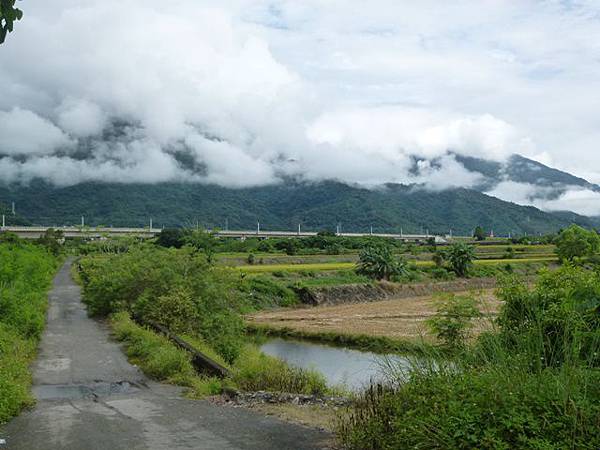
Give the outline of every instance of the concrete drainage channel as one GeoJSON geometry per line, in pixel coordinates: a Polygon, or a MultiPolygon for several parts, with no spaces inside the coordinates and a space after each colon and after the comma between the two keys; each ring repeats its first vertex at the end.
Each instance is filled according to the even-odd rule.
{"type": "Polygon", "coordinates": [[[147,387],[140,384],[128,381],[108,382],[104,382],[99,380],[89,384],[38,385],[32,389],[34,395],[38,401],[43,400],[72,400],[89,399],[94,400],[115,395],[134,394],[139,392],[142,388],[147,387]]]}

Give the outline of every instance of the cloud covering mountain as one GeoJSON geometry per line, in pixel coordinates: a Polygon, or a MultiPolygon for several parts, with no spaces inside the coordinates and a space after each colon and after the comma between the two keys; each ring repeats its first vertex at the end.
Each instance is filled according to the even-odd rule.
{"type": "MultiPolygon", "coordinates": [[[[597,117],[598,83],[598,8],[592,3],[565,4],[558,2],[527,3],[487,2],[476,9],[471,2],[407,4],[390,0],[350,1],[235,0],[230,2],[179,0],[166,3],[158,0],[56,0],[27,0],[24,19],[0,51],[0,177],[5,183],[26,182],[39,177],[62,187],[87,181],[140,182],[192,181],[238,188],[276,183],[287,176],[310,181],[332,179],[372,186],[387,182],[417,183],[434,190],[460,186],[478,188],[490,177],[468,167],[459,157],[473,157],[504,164],[516,152],[600,180],[600,156],[589,156],[587,163],[579,163],[600,133],[592,117],[597,117]]],[[[493,195],[550,209],[571,209],[588,214],[600,214],[595,191],[568,184],[559,196],[541,196],[538,183],[515,182],[507,176],[488,188],[493,195]]]]}

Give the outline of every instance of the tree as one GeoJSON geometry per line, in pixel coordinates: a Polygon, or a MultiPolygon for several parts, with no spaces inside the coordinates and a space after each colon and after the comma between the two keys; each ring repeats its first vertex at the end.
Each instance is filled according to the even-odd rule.
{"type": "Polygon", "coordinates": [[[475,237],[477,241],[484,241],[486,238],[487,237],[485,232],[483,228],[481,226],[477,226],[474,231],[473,237],[475,237]]]}
{"type": "Polygon", "coordinates": [[[13,31],[14,22],[20,20],[23,16],[23,12],[19,9],[14,7],[16,0],[0,0],[0,44],[4,43],[6,38],[7,34],[13,31]]]}
{"type": "Polygon", "coordinates": [[[455,243],[449,247],[446,253],[447,260],[449,261],[451,268],[458,277],[465,277],[475,257],[474,247],[464,243],[455,243]]]}
{"type": "Polygon", "coordinates": [[[600,248],[600,238],[595,231],[590,231],[576,225],[572,225],[560,233],[555,242],[556,246],[556,251],[561,261],[572,261],[576,258],[591,256],[598,252],[600,248]]]}
{"type": "Polygon", "coordinates": [[[184,230],[176,228],[168,228],[162,230],[158,235],[156,242],[157,245],[168,248],[172,247],[177,248],[181,248],[185,243],[185,234],[184,230]]]}
{"type": "Polygon", "coordinates": [[[380,245],[378,246],[370,246],[361,251],[359,255],[359,261],[356,267],[356,273],[360,275],[364,275],[377,280],[389,280],[392,275],[402,275],[408,273],[406,261],[395,257],[392,252],[390,246],[380,245]]]}
{"type": "Polygon", "coordinates": [[[201,230],[196,230],[191,233],[185,237],[185,242],[192,247],[197,251],[202,251],[205,255],[208,263],[211,264],[213,263],[214,255],[216,253],[216,249],[218,245],[218,241],[212,233],[201,230]]]}
{"type": "Polygon", "coordinates": [[[38,244],[45,246],[54,256],[58,256],[61,252],[61,248],[65,241],[64,236],[62,230],[57,230],[50,228],[37,240],[38,244]]]}

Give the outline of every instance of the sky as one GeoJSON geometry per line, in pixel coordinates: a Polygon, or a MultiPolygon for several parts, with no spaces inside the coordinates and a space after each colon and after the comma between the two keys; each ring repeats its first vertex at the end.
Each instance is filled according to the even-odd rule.
{"type": "MultiPolygon", "coordinates": [[[[479,1],[317,0],[102,0],[24,0],[18,5],[26,13],[0,50],[0,180],[11,184],[41,178],[61,186],[87,181],[130,182],[189,181],[243,187],[277,183],[291,176],[308,181],[334,179],[371,187],[386,182],[419,183],[429,189],[478,186],[482,176],[468,171],[454,159],[456,154],[504,162],[514,152],[600,184],[600,60],[600,1],[479,1]]],[[[587,215],[600,215],[600,195],[585,189],[568,187],[559,198],[540,198],[535,186],[507,181],[489,192],[501,198],[550,210],[568,208],[587,215]]]]}

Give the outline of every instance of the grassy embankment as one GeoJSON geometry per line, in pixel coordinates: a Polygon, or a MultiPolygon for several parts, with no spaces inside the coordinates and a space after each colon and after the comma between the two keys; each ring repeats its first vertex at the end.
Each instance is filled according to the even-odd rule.
{"type": "Polygon", "coordinates": [[[38,343],[45,325],[45,314],[47,306],[47,293],[58,264],[57,259],[51,255],[42,247],[16,241],[12,243],[0,243],[0,424],[16,415],[25,407],[31,405],[34,401],[29,392],[31,381],[29,366],[35,357],[38,343]]]}
{"type": "Polygon", "coordinates": [[[536,286],[532,288],[514,279],[506,282],[499,292],[504,303],[494,330],[482,335],[474,342],[458,341],[446,356],[453,355],[446,362],[434,354],[398,374],[390,373],[391,387],[376,386],[363,393],[353,408],[339,419],[338,436],[347,449],[471,448],[494,449],[529,448],[542,449],[600,449],[600,325],[598,317],[600,292],[600,274],[580,268],[566,267],[552,273],[543,273],[536,286]]]}
{"type": "Polygon", "coordinates": [[[189,387],[191,396],[215,394],[226,388],[245,390],[268,390],[308,394],[324,394],[332,391],[326,385],[324,378],[315,371],[292,368],[281,361],[263,354],[246,338],[242,313],[253,310],[272,300],[248,289],[248,281],[242,280],[230,271],[208,265],[204,258],[187,249],[169,250],[142,245],[122,254],[86,257],[80,261],[80,274],[84,289],[84,299],[92,316],[110,316],[117,338],[124,342],[127,353],[147,374],[159,380],[171,382],[189,387]],[[181,335],[195,347],[230,369],[232,375],[224,380],[196,375],[192,368],[189,355],[173,345],[165,338],[132,322],[129,317],[134,313],[143,320],[152,320],[181,335]]]}

